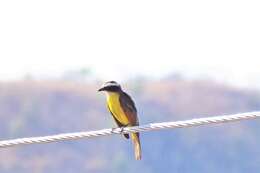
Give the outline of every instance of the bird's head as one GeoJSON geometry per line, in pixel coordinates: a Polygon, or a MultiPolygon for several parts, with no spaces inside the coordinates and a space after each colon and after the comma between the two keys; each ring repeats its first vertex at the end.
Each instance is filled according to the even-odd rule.
{"type": "Polygon", "coordinates": [[[102,91],[113,92],[117,92],[121,91],[121,87],[117,82],[113,81],[108,81],[107,83],[106,81],[98,91],[102,91]]]}

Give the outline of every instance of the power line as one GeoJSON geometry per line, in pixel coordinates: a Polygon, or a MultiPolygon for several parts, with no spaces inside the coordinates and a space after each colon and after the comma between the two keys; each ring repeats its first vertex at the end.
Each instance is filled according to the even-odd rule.
{"type": "Polygon", "coordinates": [[[217,116],[202,118],[188,120],[182,121],[169,122],[157,123],[153,123],[145,125],[132,127],[119,128],[109,129],[105,129],[94,131],[80,132],[60,134],[56,135],[36,137],[22,138],[7,140],[0,141],[0,148],[14,147],[20,145],[25,145],[41,143],[46,143],[62,141],[69,140],[73,140],[85,138],[89,138],[101,136],[105,136],[114,134],[118,134],[136,132],[140,132],[156,130],[175,128],[185,128],[204,125],[231,122],[245,120],[260,118],[260,112],[249,112],[245,113],[235,114],[229,115],[217,116]]]}

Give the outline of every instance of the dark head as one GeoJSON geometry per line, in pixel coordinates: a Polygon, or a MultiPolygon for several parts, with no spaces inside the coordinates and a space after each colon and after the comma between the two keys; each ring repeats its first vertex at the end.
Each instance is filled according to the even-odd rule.
{"type": "Polygon", "coordinates": [[[121,87],[117,82],[113,81],[109,81],[105,83],[104,83],[100,89],[97,91],[104,91],[113,92],[117,92],[121,91],[121,87]]]}

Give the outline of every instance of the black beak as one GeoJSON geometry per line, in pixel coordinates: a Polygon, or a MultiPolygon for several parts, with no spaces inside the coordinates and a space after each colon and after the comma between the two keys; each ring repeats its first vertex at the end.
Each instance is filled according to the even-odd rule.
{"type": "Polygon", "coordinates": [[[98,92],[103,91],[106,89],[103,87],[99,89],[98,88],[98,92]]]}

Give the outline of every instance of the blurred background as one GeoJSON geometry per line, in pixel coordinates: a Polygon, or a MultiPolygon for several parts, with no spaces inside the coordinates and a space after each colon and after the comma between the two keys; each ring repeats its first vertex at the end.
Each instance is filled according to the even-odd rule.
{"type": "MultiPolygon", "coordinates": [[[[107,80],[115,80],[121,83],[123,88],[133,97],[138,108],[140,123],[172,121],[225,114],[260,110],[260,60],[260,2],[255,0],[241,1],[230,0],[210,1],[201,0],[195,1],[186,0],[182,1],[68,1],[55,0],[39,1],[0,1],[0,140],[24,137],[50,135],[60,133],[94,130],[115,127],[114,122],[106,109],[104,96],[96,90],[107,80]]],[[[48,172],[50,173],[61,172],[65,173],[82,172],[102,173],[107,172],[119,173],[141,172],[145,173],[166,172],[193,172],[208,173],[231,172],[235,173],[258,172],[260,168],[260,140],[259,136],[260,124],[259,120],[214,125],[192,128],[149,132],[141,134],[143,157],[142,161],[135,161],[131,142],[119,135],[83,140],[0,149],[0,173],[48,172]]]]}

